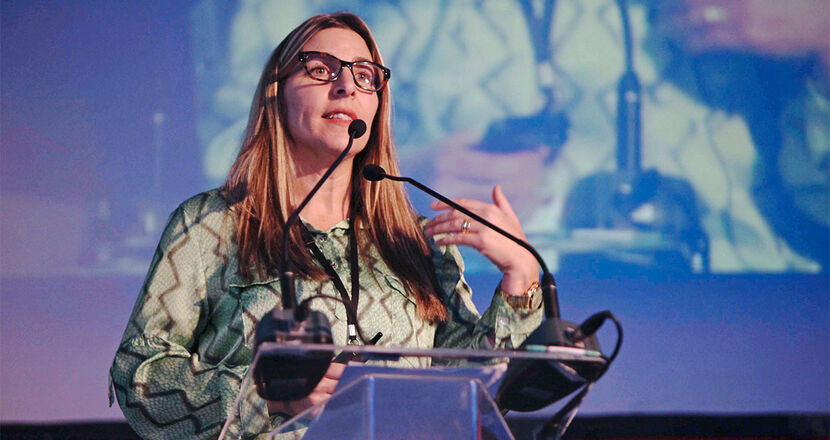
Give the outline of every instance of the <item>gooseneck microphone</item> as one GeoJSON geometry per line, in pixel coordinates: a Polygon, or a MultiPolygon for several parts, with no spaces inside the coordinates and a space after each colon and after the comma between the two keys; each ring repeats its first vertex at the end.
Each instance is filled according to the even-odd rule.
{"type": "Polygon", "coordinates": [[[370,164],[363,167],[362,174],[365,179],[372,181],[379,181],[385,179],[409,183],[437,199],[497,232],[530,252],[534,257],[542,269],[543,273],[541,285],[543,296],[545,315],[547,319],[560,319],[560,313],[556,285],[554,279],[542,257],[530,244],[523,240],[518,238],[453,201],[411,178],[388,175],[383,168],[374,164],[370,164]]]}
{"type": "MultiPolygon", "coordinates": [[[[518,359],[511,360],[495,400],[503,410],[534,411],[548,406],[583,386],[591,384],[601,376],[616,356],[622,339],[621,327],[617,326],[620,333],[614,352],[606,362],[591,362],[569,361],[554,362],[518,359]]],[[[380,181],[385,179],[410,183],[414,186],[518,244],[531,253],[542,268],[543,273],[541,285],[546,319],[522,344],[521,349],[545,350],[549,346],[582,348],[596,353],[600,352],[599,344],[594,334],[607,316],[613,318],[608,311],[593,316],[580,326],[561,320],[555,281],[539,253],[528,243],[514,236],[453,201],[411,178],[388,175],[379,165],[369,164],[362,169],[363,178],[372,181],[380,181]]]]}
{"type": "MultiPolygon", "coordinates": [[[[367,127],[364,121],[360,120],[361,119],[356,119],[351,122],[348,128],[348,132],[351,138],[351,140],[359,138],[366,132],[367,127]]],[[[346,148],[350,148],[351,144],[350,145],[346,148]]]]}
{"type": "MultiPolygon", "coordinates": [[[[311,199],[336,168],[340,164],[350,151],[354,139],[361,137],[365,132],[367,128],[365,122],[359,119],[354,119],[348,127],[349,140],[344,150],[335,160],[299,205],[288,217],[283,228],[282,247],[280,270],[280,277],[283,305],[285,309],[292,309],[296,308],[296,294],[294,282],[295,275],[290,269],[290,265],[288,255],[288,246],[290,229],[296,222],[302,209],[306,206],[311,199]]],[[[302,320],[302,316],[297,316],[297,320],[302,320]]]]}
{"type": "Polygon", "coordinates": [[[258,394],[265,399],[279,401],[297,400],[310,394],[323,377],[332,360],[333,352],[314,352],[295,354],[269,354],[256,356],[260,344],[264,342],[331,344],[333,340],[329,321],[323,313],[311,310],[305,305],[297,306],[295,283],[295,274],[292,270],[287,251],[290,229],[297,221],[302,210],[349,152],[354,139],[364,135],[367,125],[361,120],[353,120],[348,128],[349,140],[344,150],[335,160],[304,199],[288,217],[283,228],[282,255],[279,272],[283,309],[275,309],[264,315],[257,324],[255,333],[255,357],[257,361],[253,368],[253,377],[258,394]]]}

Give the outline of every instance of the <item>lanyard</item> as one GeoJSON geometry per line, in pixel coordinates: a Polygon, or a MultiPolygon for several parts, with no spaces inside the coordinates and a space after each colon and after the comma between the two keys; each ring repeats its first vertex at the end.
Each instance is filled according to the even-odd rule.
{"type": "Polygon", "coordinates": [[[348,229],[349,239],[349,243],[348,247],[351,278],[351,298],[346,290],[345,286],[332,265],[316,244],[312,235],[305,226],[301,223],[301,232],[304,242],[311,250],[315,258],[321,265],[331,279],[339,293],[343,301],[347,304],[346,308],[348,335],[348,344],[356,344],[358,343],[355,325],[357,318],[356,314],[358,305],[360,289],[359,286],[359,276],[358,253],[354,219],[350,216],[348,229]]]}

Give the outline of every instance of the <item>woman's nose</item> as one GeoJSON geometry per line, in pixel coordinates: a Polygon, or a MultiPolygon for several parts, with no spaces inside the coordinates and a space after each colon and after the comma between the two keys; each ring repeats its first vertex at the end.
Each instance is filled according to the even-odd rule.
{"type": "Polygon", "coordinates": [[[356,86],[353,79],[352,74],[350,70],[344,67],[342,72],[338,79],[333,82],[333,91],[335,95],[340,96],[348,96],[353,95],[356,91],[356,86]]]}

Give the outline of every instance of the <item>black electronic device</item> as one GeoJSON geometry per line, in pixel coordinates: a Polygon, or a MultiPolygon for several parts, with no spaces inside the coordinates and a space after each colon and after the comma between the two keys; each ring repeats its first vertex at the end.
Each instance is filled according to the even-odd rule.
{"type": "MultiPolygon", "coordinates": [[[[284,401],[300,399],[310,394],[323,377],[330,364],[333,353],[320,351],[314,352],[299,351],[289,354],[260,356],[254,366],[253,378],[258,394],[265,400],[284,401]]],[[[294,309],[274,309],[262,317],[257,325],[255,333],[255,348],[264,342],[273,342],[289,344],[308,343],[331,344],[333,340],[329,321],[323,313],[315,311],[309,312],[303,321],[294,320],[294,309]]]]}

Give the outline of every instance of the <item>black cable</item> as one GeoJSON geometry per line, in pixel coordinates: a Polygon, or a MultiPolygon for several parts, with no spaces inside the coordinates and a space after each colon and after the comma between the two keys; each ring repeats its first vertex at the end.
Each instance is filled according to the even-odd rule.
{"type": "Polygon", "coordinates": [[[581,404],[590,389],[607,371],[619,353],[623,339],[623,332],[621,324],[613,314],[607,310],[598,314],[613,321],[618,332],[618,336],[615,347],[607,361],[597,376],[587,383],[579,393],[578,393],[545,423],[539,431],[540,438],[545,439],[555,439],[558,433],[563,433],[570,425],[572,418],[565,420],[566,416],[581,404]],[[563,419],[565,424],[562,426],[563,419]]]}

